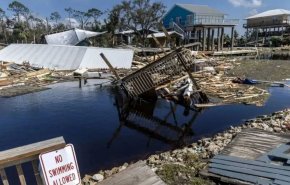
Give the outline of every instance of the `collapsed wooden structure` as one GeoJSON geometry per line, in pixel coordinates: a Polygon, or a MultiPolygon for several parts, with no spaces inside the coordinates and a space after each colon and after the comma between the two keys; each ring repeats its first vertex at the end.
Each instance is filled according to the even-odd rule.
{"type": "Polygon", "coordinates": [[[135,72],[129,75],[122,79],[122,85],[121,85],[126,92],[129,97],[135,98],[153,89],[153,90],[159,86],[163,85],[171,81],[175,76],[183,74],[188,74],[193,83],[193,87],[194,91],[192,97],[198,102],[207,102],[208,100],[207,96],[202,92],[201,92],[199,87],[195,80],[191,74],[191,70],[195,64],[195,62],[191,55],[191,51],[183,48],[178,48],[178,49],[161,58],[156,61],[151,63],[135,72]]]}

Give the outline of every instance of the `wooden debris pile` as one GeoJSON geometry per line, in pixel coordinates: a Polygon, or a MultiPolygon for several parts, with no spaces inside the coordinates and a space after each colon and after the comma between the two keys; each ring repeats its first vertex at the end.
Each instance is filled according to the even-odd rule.
{"type": "Polygon", "coordinates": [[[185,92],[189,92],[188,89],[190,87],[190,83],[188,83],[189,77],[188,75],[184,74],[171,80],[169,83],[163,85],[156,88],[157,92],[161,95],[161,97],[179,102],[183,102],[183,104],[189,104],[198,108],[214,106],[226,104],[240,103],[249,104],[253,104],[257,106],[262,106],[265,102],[268,97],[269,93],[267,91],[256,86],[247,85],[243,84],[237,84],[231,81],[236,77],[226,77],[227,70],[232,69],[234,66],[230,62],[226,62],[221,60],[216,61],[211,59],[205,61],[201,66],[197,68],[198,70],[192,73],[192,76],[195,80],[200,91],[201,91],[210,97],[210,103],[200,104],[190,101],[186,100],[185,92]]]}
{"type": "Polygon", "coordinates": [[[19,65],[14,63],[2,63],[1,65],[1,69],[0,73],[2,74],[0,78],[0,86],[8,87],[19,84],[31,85],[29,84],[39,85],[45,83],[45,77],[51,73],[52,72],[48,69],[44,69],[36,68],[30,66],[29,63],[24,63],[23,65],[19,65]]]}
{"type": "Polygon", "coordinates": [[[208,95],[212,97],[217,98],[217,102],[220,103],[228,104],[235,103],[254,104],[258,106],[262,106],[265,102],[269,94],[267,91],[258,87],[249,85],[233,83],[232,80],[236,78],[234,77],[228,77],[221,74],[214,75],[208,74],[207,74],[197,80],[197,82],[200,86],[201,89],[208,95]]]}
{"type": "Polygon", "coordinates": [[[151,63],[167,55],[168,54],[170,53],[168,52],[166,53],[157,53],[157,54],[141,56],[135,53],[133,62],[132,63],[132,69],[133,69],[137,70],[142,68],[151,63]]]}
{"type": "Polygon", "coordinates": [[[65,80],[68,72],[61,72],[55,73],[49,69],[37,68],[33,67],[27,62],[25,62],[21,65],[9,62],[0,62],[0,96],[9,97],[34,92],[47,89],[45,86],[54,83],[65,80]]]}
{"type": "Polygon", "coordinates": [[[193,51],[183,48],[182,50],[187,52],[179,53],[175,51],[168,54],[166,51],[155,53],[151,56],[141,55],[135,55],[132,69],[136,71],[122,79],[123,81],[123,87],[131,97],[136,97],[147,91],[151,92],[155,90],[156,94],[166,99],[175,101],[186,106],[195,107],[204,107],[236,103],[253,104],[261,107],[265,102],[269,94],[267,91],[256,86],[232,83],[233,77],[227,77],[228,70],[234,69],[236,58],[232,59],[221,57],[209,57],[201,52],[193,51]],[[182,65],[186,63],[191,65],[182,65]]]}

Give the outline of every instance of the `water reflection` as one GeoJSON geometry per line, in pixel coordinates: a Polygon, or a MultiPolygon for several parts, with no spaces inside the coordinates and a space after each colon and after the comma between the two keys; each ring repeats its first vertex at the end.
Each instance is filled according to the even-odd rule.
{"type": "Polygon", "coordinates": [[[192,126],[199,114],[201,110],[190,110],[185,107],[183,116],[191,117],[188,122],[182,123],[177,120],[176,115],[177,104],[169,102],[170,107],[168,109],[166,114],[162,117],[154,115],[155,109],[157,102],[148,102],[140,99],[138,100],[127,99],[120,91],[115,94],[115,106],[117,110],[119,119],[119,125],[116,129],[112,137],[108,142],[107,147],[110,148],[112,144],[118,137],[123,127],[135,130],[145,135],[149,138],[147,144],[148,148],[151,140],[154,139],[158,140],[173,147],[178,147],[183,146],[190,142],[194,136],[194,132],[192,126]],[[172,120],[168,119],[172,116],[172,120]]]}

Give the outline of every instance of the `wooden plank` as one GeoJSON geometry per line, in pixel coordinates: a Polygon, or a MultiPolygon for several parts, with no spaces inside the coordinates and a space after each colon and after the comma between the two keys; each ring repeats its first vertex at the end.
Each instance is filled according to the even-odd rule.
{"type": "MultiPolygon", "coordinates": [[[[220,175],[228,177],[235,179],[244,181],[249,182],[256,184],[259,180],[260,182],[262,181],[258,179],[257,176],[249,175],[245,175],[238,173],[225,170],[219,169],[214,169],[210,168],[209,171],[209,172],[220,175]]],[[[268,185],[266,184],[270,185],[272,181],[270,180],[268,180],[264,179],[263,185],[268,185]]]]}
{"type": "Polygon", "coordinates": [[[32,163],[32,165],[34,173],[36,179],[37,185],[43,185],[42,179],[41,178],[40,173],[38,169],[38,160],[33,160],[32,163]]]}
{"type": "Polygon", "coordinates": [[[207,103],[205,104],[195,104],[193,105],[197,108],[205,108],[219,106],[229,105],[225,103],[207,103]]]}
{"type": "Polygon", "coordinates": [[[49,74],[52,72],[48,69],[41,69],[41,70],[30,72],[29,72],[24,75],[27,75],[25,76],[29,78],[32,77],[41,77],[49,74]]]}
{"type": "MultiPolygon", "coordinates": [[[[156,37],[155,38],[154,34],[151,34],[151,36],[155,42],[165,55],[166,55],[166,53],[163,47],[156,37]]],[[[159,56],[158,54],[158,58],[161,58],[159,56]]]]}
{"type": "Polygon", "coordinates": [[[282,181],[278,180],[274,180],[274,184],[277,185],[289,185],[289,182],[282,181]]]}
{"type": "Polygon", "coordinates": [[[283,170],[288,171],[290,171],[290,168],[285,166],[273,165],[266,163],[258,161],[248,160],[235,157],[229,156],[217,155],[219,156],[215,156],[214,159],[224,160],[227,161],[234,162],[238,162],[242,164],[255,165],[259,166],[264,167],[275,169],[283,170]]]}
{"type": "Polygon", "coordinates": [[[290,138],[290,134],[280,134],[272,132],[269,132],[258,129],[245,129],[235,137],[232,142],[225,147],[221,153],[221,154],[225,155],[238,157],[242,158],[255,160],[266,153],[270,152],[273,148],[275,148],[281,144],[285,144],[289,142],[290,138]]]}
{"type": "Polygon", "coordinates": [[[4,168],[7,167],[12,166],[37,159],[38,159],[38,155],[41,153],[59,149],[64,147],[65,145],[65,141],[63,137],[60,137],[56,138],[40,142],[12,149],[0,152],[0,168],[4,168]]]}
{"type": "Polygon", "coordinates": [[[226,165],[212,163],[212,164],[209,165],[211,169],[212,168],[220,169],[224,170],[239,173],[241,175],[252,175],[265,178],[281,180],[281,181],[285,181],[290,183],[290,178],[286,176],[282,175],[276,174],[265,172],[258,171],[250,169],[246,169],[238,167],[230,166],[230,167],[226,165]]]}
{"type": "Polygon", "coordinates": [[[3,185],[9,185],[9,184],[5,170],[6,169],[0,169],[0,173],[3,185]]]}
{"type": "Polygon", "coordinates": [[[26,185],[26,182],[22,167],[21,167],[20,163],[19,165],[16,165],[17,172],[19,177],[20,183],[22,185],[26,185]]]}
{"type": "Polygon", "coordinates": [[[150,185],[154,184],[159,185],[165,185],[165,183],[148,167],[145,162],[139,162],[130,166],[126,169],[99,183],[97,184],[100,185],[150,185]]]}
{"type": "Polygon", "coordinates": [[[249,164],[245,164],[237,162],[221,160],[217,159],[213,159],[212,161],[211,159],[211,163],[218,164],[226,165],[230,167],[230,166],[243,168],[248,169],[259,171],[272,173],[275,174],[283,175],[288,176],[290,177],[290,175],[289,171],[285,170],[281,170],[273,168],[272,169],[272,166],[276,166],[274,165],[270,165],[271,167],[268,167],[256,165],[249,164]]]}
{"type": "Polygon", "coordinates": [[[166,29],[163,25],[164,24],[160,23],[160,26],[162,30],[166,36],[168,44],[169,42],[171,46],[172,44],[172,49],[176,49],[175,45],[171,43],[171,37],[166,29]]]}
{"type": "Polygon", "coordinates": [[[283,144],[285,145],[282,145],[272,150],[264,155],[263,155],[257,159],[256,160],[268,163],[272,162],[271,161],[270,157],[271,158],[276,158],[288,161],[289,159],[290,161],[290,156],[287,154],[285,153],[290,150],[290,145],[289,145],[283,144]]]}
{"type": "Polygon", "coordinates": [[[211,173],[207,170],[209,169],[203,169],[205,170],[201,170],[199,174],[200,175],[203,177],[208,178],[215,179],[213,180],[223,182],[227,184],[238,185],[253,185],[253,183],[248,182],[237,179],[232,178],[218,175],[218,174],[211,173]]]}

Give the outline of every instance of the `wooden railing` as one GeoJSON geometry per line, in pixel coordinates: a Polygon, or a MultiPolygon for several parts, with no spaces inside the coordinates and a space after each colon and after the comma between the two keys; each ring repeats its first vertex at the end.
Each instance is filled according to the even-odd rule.
{"type": "Polygon", "coordinates": [[[31,162],[33,168],[33,172],[35,176],[37,184],[38,185],[43,185],[43,184],[38,168],[39,160],[38,158],[41,153],[55,150],[63,148],[65,146],[65,142],[63,137],[60,137],[52,139],[32,144],[16,148],[0,152],[0,173],[3,184],[4,185],[9,185],[9,181],[5,171],[5,168],[15,166],[18,174],[19,180],[21,185],[26,185],[31,183],[27,183],[23,172],[22,166],[21,164],[29,162],[31,162]]]}

